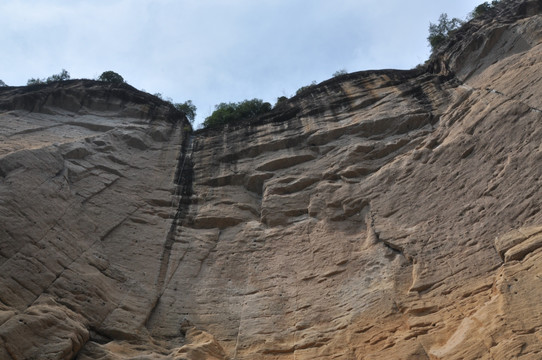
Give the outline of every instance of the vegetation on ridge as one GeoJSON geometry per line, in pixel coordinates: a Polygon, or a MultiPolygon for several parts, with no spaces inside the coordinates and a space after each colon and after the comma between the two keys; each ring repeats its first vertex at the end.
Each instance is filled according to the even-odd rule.
{"type": "Polygon", "coordinates": [[[124,78],[119,74],[113,71],[105,71],[99,76],[97,80],[100,81],[118,84],[123,83],[125,83],[124,78]]]}
{"type": "MultiPolygon", "coordinates": [[[[203,128],[212,128],[219,127],[224,125],[248,120],[270,111],[272,108],[271,104],[260,99],[255,98],[251,100],[246,100],[239,102],[222,103],[215,105],[215,109],[211,115],[205,119],[202,125],[203,128]]],[[[433,53],[448,40],[455,31],[465,24],[465,21],[455,18],[449,19],[447,13],[440,14],[437,24],[430,23],[429,28],[429,34],[427,39],[433,53]]],[[[154,95],[169,103],[179,111],[184,114],[192,125],[195,120],[197,107],[190,100],[180,103],[174,103],[171,98],[163,98],[159,92],[154,95]]],[[[468,16],[467,20],[474,19],[492,13],[500,2],[499,0],[492,0],[491,2],[487,1],[477,6],[468,16]]],[[[70,75],[64,68],[60,73],[52,75],[46,78],[32,78],[27,81],[27,85],[44,84],[59,81],[70,80],[70,75]]],[[[96,80],[116,84],[127,83],[120,74],[110,70],[102,73],[96,80]]],[[[299,88],[295,94],[296,96],[317,85],[316,80],[310,84],[299,88]]],[[[336,77],[347,74],[346,69],[340,69],[333,73],[331,77],[336,77]]],[[[282,96],[277,99],[275,107],[288,101],[288,97],[282,96]]],[[[0,87],[8,86],[1,80],[0,81],[0,87]]]]}
{"type": "Polygon", "coordinates": [[[479,5],[471,12],[470,17],[473,18],[477,18],[486,14],[495,9],[498,4],[499,4],[499,0],[493,0],[491,3],[487,2],[487,1],[479,5]]]}
{"type": "Polygon", "coordinates": [[[184,114],[192,125],[193,121],[194,122],[196,114],[197,107],[193,104],[191,100],[188,100],[183,103],[175,103],[173,104],[176,109],[184,114]]]}
{"type": "Polygon", "coordinates": [[[260,99],[245,100],[234,104],[233,102],[227,103],[221,103],[215,106],[214,112],[208,117],[207,117],[203,123],[203,128],[210,128],[217,127],[254,118],[259,115],[269,112],[272,109],[271,104],[260,99]]]}
{"type": "Polygon", "coordinates": [[[59,74],[54,74],[46,78],[41,79],[37,78],[32,78],[27,81],[27,85],[46,84],[59,81],[65,81],[70,79],[70,75],[68,71],[64,69],[63,68],[59,74]]]}
{"type": "MultiPolygon", "coordinates": [[[[440,15],[440,16],[437,24],[430,23],[429,30],[429,35],[427,39],[431,47],[432,52],[434,52],[449,39],[450,35],[456,30],[462,27],[466,22],[456,18],[448,19],[448,15],[444,13],[440,15]]],[[[495,9],[500,2],[500,0],[494,0],[489,3],[487,1],[475,7],[475,9],[468,15],[467,20],[475,19],[488,14],[495,9]]]]}
{"type": "MultiPolygon", "coordinates": [[[[196,114],[197,107],[193,104],[191,100],[188,100],[183,103],[174,103],[171,98],[164,99],[160,93],[158,93],[153,95],[158,97],[172,106],[178,111],[185,115],[189,122],[193,124],[196,114]]],[[[42,84],[48,84],[53,82],[70,80],[70,75],[68,71],[64,69],[60,73],[52,75],[46,78],[30,78],[27,82],[27,86],[42,84]]],[[[111,70],[103,72],[98,78],[94,80],[115,84],[126,84],[126,80],[119,74],[111,70]]],[[[0,87],[6,87],[7,85],[0,79],[0,87]]],[[[144,89],[140,91],[146,92],[144,89]]]]}
{"type": "MultiPolygon", "coordinates": [[[[235,103],[222,103],[215,105],[215,109],[211,116],[207,117],[202,125],[204,129],[219,127],[224,125],[243,121],[272,110],[271,105],[259,99],[253,99],[235,103]]],[[[449,18],[447,14],[443,12],[440,16],[437,23],[430,23],[429,28],[429,34],[427,39],[433,53],[448,40],[453,33],[464,25],[466,21],[456,18],[449,18]]],[[[477,6],[468,16],[467,20],[479,17],[488,13],[493,10],[500,1],[494,0],[491,3],[485,2],[477,6]]],[[[311,84],[301,87],[296,91],[295,95],[299,95],[309,89],[317,85],[315,80],[311,84]]],[[[331,75],[335,77],[347,74],[346,69],[341,69],[331,75]]],[[[277,100],[277,105],[283,103],[289,99],[281,95],[277,100]]]]}
{"type": "Polygon", "coordinates": [[[435,52],[440,46],[444,44],[449,37],[451,32],[459,28],[464,23],[459,19],[455,18],[449,19],[447,13],[442,13],[439,18],[438,24],[430,23],[429,30],[429,35],[427,38],[433,52],[435,52]]]}

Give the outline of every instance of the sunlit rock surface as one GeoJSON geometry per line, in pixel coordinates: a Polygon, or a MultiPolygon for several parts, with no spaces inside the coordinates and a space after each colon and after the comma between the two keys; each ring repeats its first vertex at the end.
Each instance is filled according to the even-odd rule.
{"type": "Polygon", "coordinates": [[[538,1],[506,1],[495,16],[470,21],[429,63],[427,70],[363,72],[340,76],[308,89],[252,124],[188,134],[184,119],[164,102],[128,87],[81,81],[36,88],[9,88],[0,90],[0,342],[0,359],[537,359],[542,356],[542,216],[540,210],[542,166],[542,69],[542,4],[538,1]]]}

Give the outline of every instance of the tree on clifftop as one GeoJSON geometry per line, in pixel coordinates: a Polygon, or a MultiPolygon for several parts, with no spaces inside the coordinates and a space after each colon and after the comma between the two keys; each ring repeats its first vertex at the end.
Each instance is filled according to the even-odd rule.
{"type": "Polygon", "coordinates": [[[460,19],[454,18],[449,21],[447,13],[444,13],[440,15],[438,24],[430,23],[429,30],[429,35],[427,39],[430,45],[433,52],[437,50],[449,37],[450,32],[459,28],[463,23],[460,19]]]}
{"type": "Polygon", "coordinates": [[[54,74],[47,78],[45,82],[49,83],[57,81],[65,81],[70,79],[70,75],[68,71],[64,69],[63,68],[59,74],[54,74]]]}
{"type": "Polygon", "coordinates": [[[60,73],[56,74],[54,74],[45,79],[33,78],[27,80],[27,85],[48,84],[54,82],[70,80],[70,75],[68,71],[64,69],[62,69],[60,73]]]}
{"type": "Polygon", "coordinates": [[[479,5],[471,12],[470,17],[472,18],[476,18],[482,16],[491,12],[499,4],[499,0],[493,0],[491,3],[487,2],[487,1],[479,5]]]}
{"type": "Polygon", "coordinates": [[[125,82],[122,76],[119,74],[113,71],[106,71],[102,73],[98,79],[100,81],[108,82],[118,84],[123,83],[125,82]]]}
{"type": "Polygon", "coordinates": [[[191,100],[187,100],[186,102],[182,103],[176,103],[174,104],[175,108],[181,112],[186,116],[190,123],[193,123],[194,119],[195,119],[197,107],[193,104],[191,100]]]}
{"type": "Polygon", "coordinates": [[[260,99],[254,99],[250,100],[246,100],[236,103],[221,103],[215,106],[215,111],[208,117],[207,117],[203,123],[203,128],[209,128],[216,127],[253,118],[271,110],[271,104],[260,99]]]}

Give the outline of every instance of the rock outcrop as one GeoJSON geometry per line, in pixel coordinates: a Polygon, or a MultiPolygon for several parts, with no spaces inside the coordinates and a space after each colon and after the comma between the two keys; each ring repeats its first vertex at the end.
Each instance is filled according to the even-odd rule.
{"type": "Polygon", "coordinates": [[[430,61],[426,69],[367,71],[340,76],[303,91],[256,121],[219,130],[187,132],[185,119],[166,103],[126,86],[110,86],[90,81],[74,81],[41,87],[0,89],[0,237],[0,359],[538,359],[542,354],[542,213],[540,209],[542,174],[542,104],[541,65],[542,57],[542,1],[502,1],[492,15],[469,21],[430,61]]]}

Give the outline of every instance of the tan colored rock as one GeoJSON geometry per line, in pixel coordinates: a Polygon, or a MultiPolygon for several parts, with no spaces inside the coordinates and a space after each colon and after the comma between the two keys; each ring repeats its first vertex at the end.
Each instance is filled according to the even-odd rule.
{"type": "Polygon", "coordinates": [[[0,335],[2,342],[2,348],[0,352],[1,358],[28,359],[38,358],[49,359],[72,359],[89,339],[89,333],[85,319],[51,299],[39,304],[30,306],[23,312],[18,314],[14,311],[2,312],[4,319],[10,317],[1,324],[0,335]],[[44,346],[46,341],[48,345],[44,346]]]}
{"type": "Polygon", "coordinates": [[[541,299],[542,214],[540,210],[542,93],[540,83],[542,8],[537,1],[503,1],[494,18],[476,19],[467,25],[430,61],[428,71],[368,71],[329,80],[294,97],[255,122],[184,135],[182,121],[169,105],[129,87],[106,87],[94,82],[76,81],[39,88],[0,88],[0,290],[0,358],[24,359],[45,355],[51,359],[462,359],[537,359],[541,353],[541,299]]]}
{"type": "Polygon", "coordinates": [[[174,178],[176,160],[181,148],[181,125],[171,119],[172,110],[165,104],[132,88],[108,88],[92,82],[73,81],[42,89],[8,89],[3,93],[2,106],[11,110],[2,112],[2,123],[9,126],[3,132],[4,140],[0,146],[1,200],[0,295],[2,318],[0,329],[4,350],[14,359],[46,358],[51,359],[72,359],[89,339],[135,339],[147,333],[144,324],[159,292],[156,285],[165,236],[176,208],[174,178]],[[19,105],[28,103],[27,97],[57,99],[25,108],[19,105]],[[72,113],[71,101],[82,100],[76,113],[72,113]],[[120,105],[95,105],[105,98],[120,105]]]}

